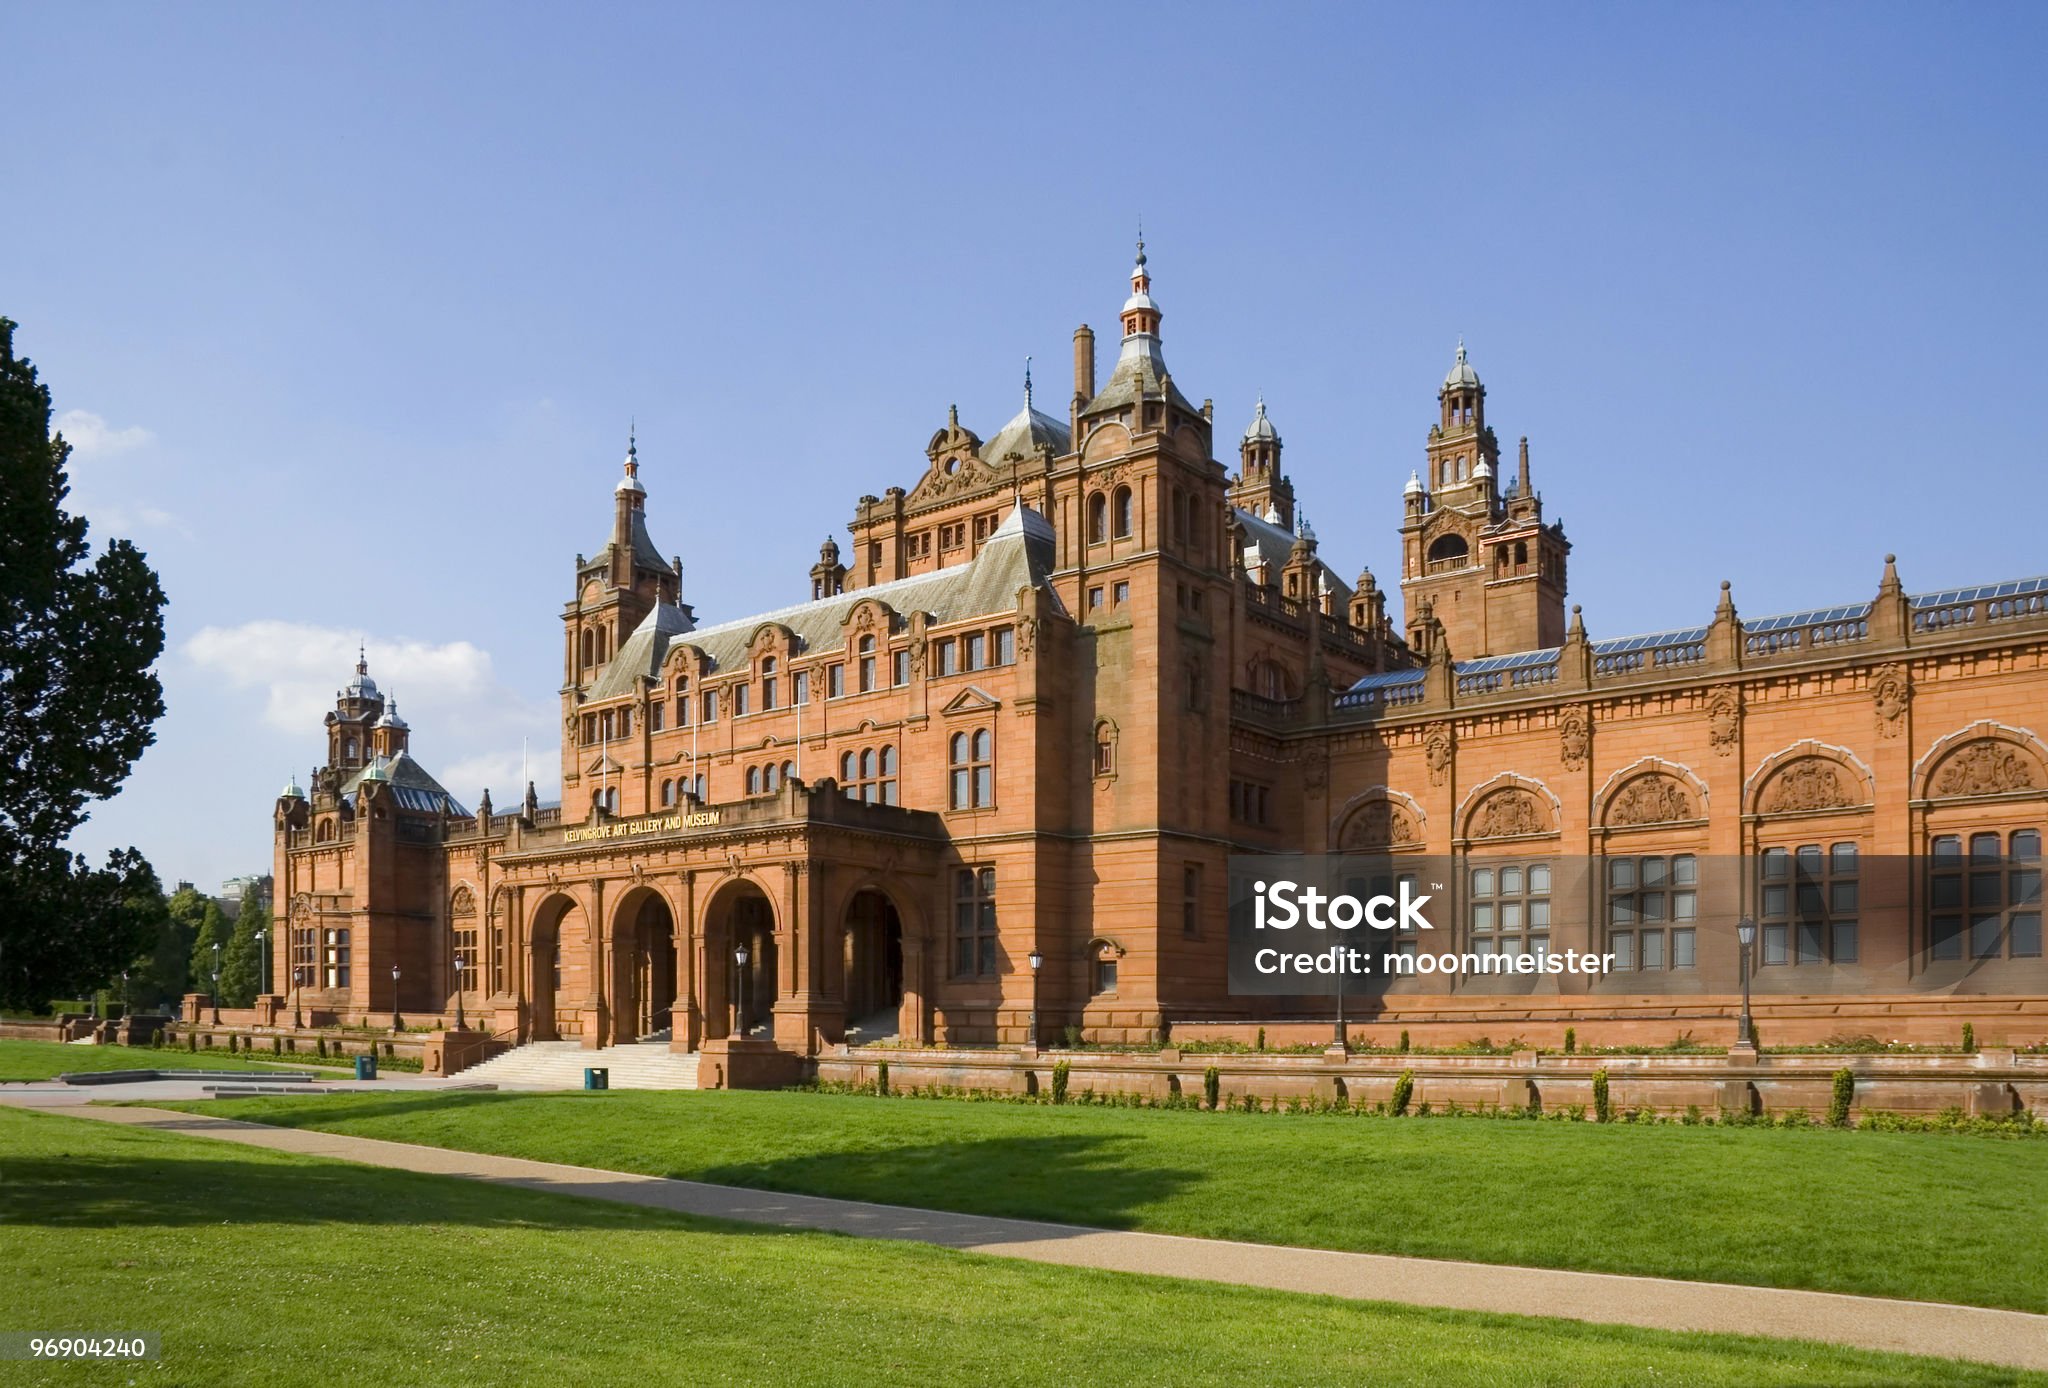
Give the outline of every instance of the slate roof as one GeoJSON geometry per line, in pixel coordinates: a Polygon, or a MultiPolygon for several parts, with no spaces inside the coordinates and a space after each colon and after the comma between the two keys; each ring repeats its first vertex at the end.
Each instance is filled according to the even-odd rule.
{"type": "Polygon", "coordinates": [[[454,817],[467,818],[471,812],[454,799],[408,752],[402,750],[394,757],[387,759],[380,756],[355,772],[341,787],[341,794],[352,801],[365,778],[386,780],[394,799],[402,808],[422,813],[446,813],[454,817]]]}
{"type": "MultiPolygon", "coordinates": [[[[1261,559],[1270,566],[1270,571],[1275,581],[1290,559],[1295,536],[1284,527],[1267,521],[1250,511],[1240,508],[1232,509],[1248,540],[1244,557],[1248,569],[1261,559]]],[[[1318,556],[1316,563],[1342,604],[1348,604],[1353,592],[1351,585],[1342,579],[1332,567],[1318,556]]]]}
{"type": "Polygon", "coordinates": [[[1055,534],[1049,520],[1019,504],[971,561],[926,574],[867,587],[707,627],[691,627],[688,617],[672,604],[659,604],[621,646],[587,697],[594,702],[636,693],[641,677],[658,678],[664,661],[679,642],[702,649],[717,670],[743,664],[754,635],[763,624],[785,625],[795,633],[799,652],[841,645],[845,618],[857,603],[875,597],[902,615],[923,610],[935,624],[1015,611],[1017,590],[1028,586],[1050,590],[1047,579],[1054,560],[1055,534]]]}

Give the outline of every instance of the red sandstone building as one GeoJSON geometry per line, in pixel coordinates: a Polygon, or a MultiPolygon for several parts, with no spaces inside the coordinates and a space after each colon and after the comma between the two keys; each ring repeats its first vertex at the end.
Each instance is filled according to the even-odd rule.
{"type": "Polygon", "coordinates": [[[509,1040],[576,1038],[591,1046],[665,1035],[686,1051],[741,1030],[793,1057],[880,1036],[958,1044],[1024,1040],[1036,1008],[1043,1033],[1125,1041],[1247,1017],[1327,1014],[1328,1003],[1254,1007],[1225,991],[1225,862],[1234,853],[1356,851],[1456,858],[1457,949],[1611,952],[1617,969],[1596,981],[1406,980],[1353,1013],[1360,1023],[1554,1040],[1565,1024],[1657,1039],[1733,1012],[1733,932],[1693,911],[1703,863],[1742,856],[1760,865],[1754,986],[1772,1036],[1951,1034],[1959,1016],[2021,1043],[2047,1035],[2036,862],[2048,805],[2048,579],[1909,595],[1888,559],[1871,595],[1833,608],[1744,621],[1725,584],[1705,623],[1647,637],[1593,641],[1565,605],[1568,542],[1533,485],[1527,440],[1503,463],[1481,382],[1461,345],[1403,499],[1399,616],[1369,571],[1348,582],[1324,561],[1281,465],[1282,442],[1261,400],[1230,472],[1219,460],[1211,403],[1193,404],[1168,371],[1141,245],[1115,361],[1099,381],[1093,332],[1079,329],[1065,418],[1025,406],[987,441],[949,414],[912,486],[858,499],[847,552],[827,541],[798,604],[702,626],[653,540],[636,451],[629,448],[606,545],[577,561],[562,618],[562,803],[464,809],[411,757],[409,729],[360,664],[327,720],[326,765],[276,802],[275,881],[290,947],[276,955],[274,993],[309,1022],[465,1015],[509,1040]],[[1592,857],[1576,912],[1564,910],[1543,864],[1592,857]],[[1888,860],[1915,863],[1885,908],[1861,885],[1888,860]]]}

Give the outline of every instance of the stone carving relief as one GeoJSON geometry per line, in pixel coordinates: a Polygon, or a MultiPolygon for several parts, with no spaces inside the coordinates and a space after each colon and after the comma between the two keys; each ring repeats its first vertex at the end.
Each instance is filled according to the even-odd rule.
{"type": "Polygon", "coordinates": [[[1937,796],[1976,796],[1998,794],[2037,788],[2039,784],[2032,760],[2016,747],[1993,738],[1970,743],[1944,763],[1932,786],[1932,793],[1937,796]]]}
{"type": "Polygon", "coordinates": [[[1607,821],[1610,826],[1624,827],[1685,821],[1698,817],[1688,789],[1675,778],[1660,774],[1650,774],[1631,780],[1616,796],[1608,810],[1607,821]]]}
{"type": "Polygon", "coordinates": [[[1017,644],[1020,657],[1026,660],[1032,659],[1039,624],[1038,619],[1030,616],[1021,617],[1017,624],[1017,644]]]}
{"type": "Polygon", "coordinates": [[[1518,787],[1494,792],[1480,807],[1474,817],[1471,838],[1495,838],[1545,833],[1549,826],[1534,794],[1518,787]]]}
{"type": "Polygon", "coordinates": [[[1304,763],[1302,773],[1304,790],[1311,795],[1320,795],[1327,787],[1329,776],[1327,763],[1318,756],[1304,763]]]}
{"type": "Polygon", "coordinates": [[[1368,803],[1351,816],[1339,838],[1339,846],[1344,852],[1409,844],[1418,841],[1416,825],[1411,813],[1390,801],[1381,800],[1368,803]]]}
{"type": "Polygon", "coordinates": [[[1886,738],[1897,738],[1905,728],[1904,716],[1910,703],[1912,692],[1909,677],[1905,668],[1897,663],[1890,663],[1877,668],[1872,683],[1872,695],[1880,735],[1886,738]]]}
{"type": "Polygon", "coordinates": [[[1425,756],[1432,785],[1442,786],[1447,779],[1454,754],[1454,740],[1449,725],[1439,724],[1431,728],[1425,737],[1425,756]]]}
{"type": "Polygon", "coordinates": [[[1590,749],[1591,729],[1589,713],[1583,706],[1569,704],[1559,715],[1560,752],[1563,764],[1567,770],[1579,770],[1585,765],[1590,749]]]}
{"type": "Polygon", "coordinates": [[[1856,802],[1844,784],[1841,768],[1826,760],[1809,757],[1794,761],[1774,777],[1761,800],[1759,810],[1767,815],[1848,807],[1856,802]]]}
{"type": "Polygon", "coordinates": [[[464,918],[473,917],[476,912],[474,896],[470,888],[465,883],[457,886],[451,896],[449,910],[450,918],[464,918]]]}
{"type": "Polygon", "coordinates": [[[1740,726],[1741,704],[1739,694],[1733,689],[1725,687],[1716,691],[1709,702],[1707,711],[1709,742],[1715,753],[1725,756],[1734,753],[1740,726]]]}

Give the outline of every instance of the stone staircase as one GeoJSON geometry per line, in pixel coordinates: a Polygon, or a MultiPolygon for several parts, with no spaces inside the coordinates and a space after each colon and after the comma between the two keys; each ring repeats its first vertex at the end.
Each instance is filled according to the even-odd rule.
{"type": "Polygon", "coordinates": [[[610,1089],[691,1090],[697,1089],[698,1055],[670,1052],[667,1040],[618,1045],[588,1051],[575,1041],[530,1042],[460,1072],[461,1081],[496,1084],[500,1089],[581,1090],[586,1066],[608,1069],[610,1089]]]}

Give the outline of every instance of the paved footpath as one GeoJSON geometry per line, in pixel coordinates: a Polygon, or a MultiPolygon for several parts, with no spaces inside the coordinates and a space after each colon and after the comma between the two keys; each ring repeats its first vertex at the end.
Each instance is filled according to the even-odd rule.
{"type": "Polygon", "coordinates": [[[1099,1229],[763,1191],[250,1123],[156,1109],[91,1107],[18,1090],[0,1093],[0,1102],[81,1117],[307,1155],[728,1220],[933,1244],[987,1255],[1391,1303],[1630,1325],[1666,1330],[1763,1335],[2048,1371],[2048,1315],[1816,1292],[1310,1249],[1099,1229]]]}

